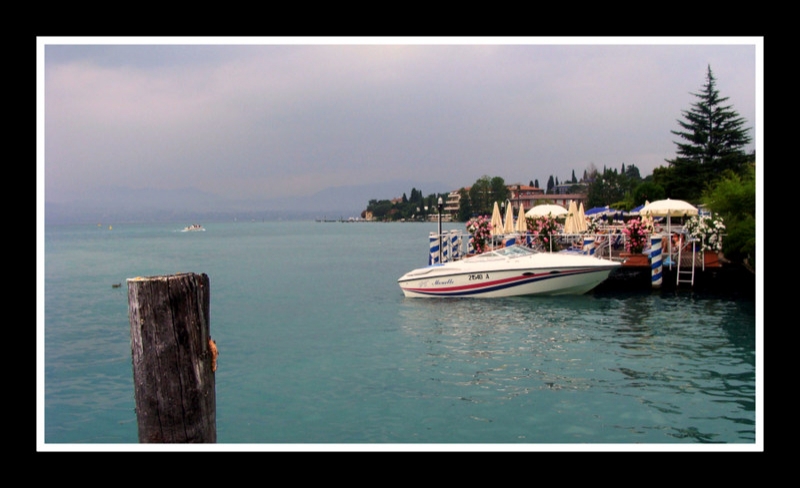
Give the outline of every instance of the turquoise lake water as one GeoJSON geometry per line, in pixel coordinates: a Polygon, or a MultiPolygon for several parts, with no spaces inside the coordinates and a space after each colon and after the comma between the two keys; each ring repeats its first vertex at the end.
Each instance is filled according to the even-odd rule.
{"type": "MultiPolygon", "coordinates": [[[[761,372],[759,301],[697,293],[690,290],[592,293],[577,297],[433,300],[404,298],[396,279],[408,270],[427,264],[427,235],[437,224],[318,223],[314,222],[204,222],[205,232],[179,232],[188,223],[46,226],[44,236],[43,319],[40,323],[40,450],[138,448],[127,303],[127,278],[189,272],[208,274],[211,287],[211,333],[220,351],[216,380],[218,448],[253,449],[429,449],[568,449],[579,448],[757,449],[763,437],[758,379],[761,372]]],[[[445,224],[444,229],[463,229],[463,224],[445,224]]]]}

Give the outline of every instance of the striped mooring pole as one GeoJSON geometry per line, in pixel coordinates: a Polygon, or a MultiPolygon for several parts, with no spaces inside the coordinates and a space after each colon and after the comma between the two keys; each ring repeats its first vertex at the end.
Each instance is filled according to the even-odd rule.
{"type": "Polygon", "coordinates": [[[461,239],[460,235],[457,230],[453,229],[450,232],[450,256],[453,261],[457,260],[461,258],[461,239]]]}
{"type": "Polygon", "coordinates": [[[439,263],[439,238],[437,234],[432,231],[429,235],[429,254],[428,265],[437,264],[439,263]]]}
{"type": "Polygon", "coordinates": [[[651,273],[651,280],[653,288],[658,288],[662,285],[663,277],[662,250],[662,236],[659,234],[653,234],[651,237],[650,249],[651,273]]]}

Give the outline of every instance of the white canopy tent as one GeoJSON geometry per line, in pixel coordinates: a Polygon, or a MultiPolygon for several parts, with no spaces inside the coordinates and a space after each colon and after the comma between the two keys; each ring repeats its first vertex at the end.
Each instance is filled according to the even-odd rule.
{"type": "Polygon", "coordinates": [[[528,217],[537,217],[550,215],[554,217],[558,217],[564,215],[568,213],[567,209],[559,205],[551,204],[541,204],[533,207],[524,214],[528,217]]]}

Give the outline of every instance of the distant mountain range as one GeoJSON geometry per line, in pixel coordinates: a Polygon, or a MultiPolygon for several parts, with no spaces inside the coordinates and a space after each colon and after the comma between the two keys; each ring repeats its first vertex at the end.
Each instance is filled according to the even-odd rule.
{"type": "Polygon", "coordinates": [[[413,187],[427,195],[434,193],[445,193],[454,189],[450,186],[440,182],[421,182],[395,180],[389,182],[328,188],[310,196],[239,200],[229,199],[193,188],[185,188],[172,190],[134,189],[123,187],[102,188],[88,193],[92,197],[65,203],[45,202],[45,222],[58,224],[75,223],[140,222],[203,222],[229,220],[301,220],[321,218],[341,218],[358,217],[372,199],[380,200],[400,197],[405,193],[408,197],[413,187]]]}

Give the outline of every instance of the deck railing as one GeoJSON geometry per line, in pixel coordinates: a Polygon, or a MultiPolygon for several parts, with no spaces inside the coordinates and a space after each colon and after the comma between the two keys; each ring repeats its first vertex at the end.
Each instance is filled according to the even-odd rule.
{"type": "MultiPolygon", "coordinates": [[[[623,233],[613,233],[600,232],[576,234],[559,233],[547,236],[548,245],[543,245],[530,233],[516,233],[494,236],[489,243],[489,251],[515,244],[526,246],[542,252],[556,252],[567,251],[593,255],[599,258],[622,261],[626,258],[620,254],[626,251],[627,236],[623,233]]],[[[441,262],[456,261],[475,254],[469,233],[453,230],[442,232],[441,238],[442,248],[440,254],[439,247],[439,235],[434,232],[430,233],[430,248],[428,264],[435,264],[441,262]]],[[[670,237],[663,236],[663,251],[665,263],[669,265],[677,260],[679,251],[683,250],[683,259],[691,259],[697,239],[680,232],[673,232],[670,237]],[[676,243],[668,241],[673,236],[680,236],[680,240],[676,243]]],[[[642,253],[650,256],[650,251],[646,248],[642,253]]]]}
{"type": "MultiPolygon", "coordinates": [[[[625,249],[625,234],[609,234],[600,232],[593,234],[571,234],[561,233],[546,236],[547,245],[540,244],[533,234],[515,233],[495,236],[490,239],[489,250],[505,247],[512,244],[523,245],[544,252],[550,252],[569,251],[590,254],[607,259],[618,259],[619,251],[625,249]]],[[[429,264],[436,264],[440,262],[456,261],[475,254],[469,233],[450,230],[439,235],[435,232],[429,233],[429,264]],[[441,249],[438,247],[441,241],[441,249]]]]}

